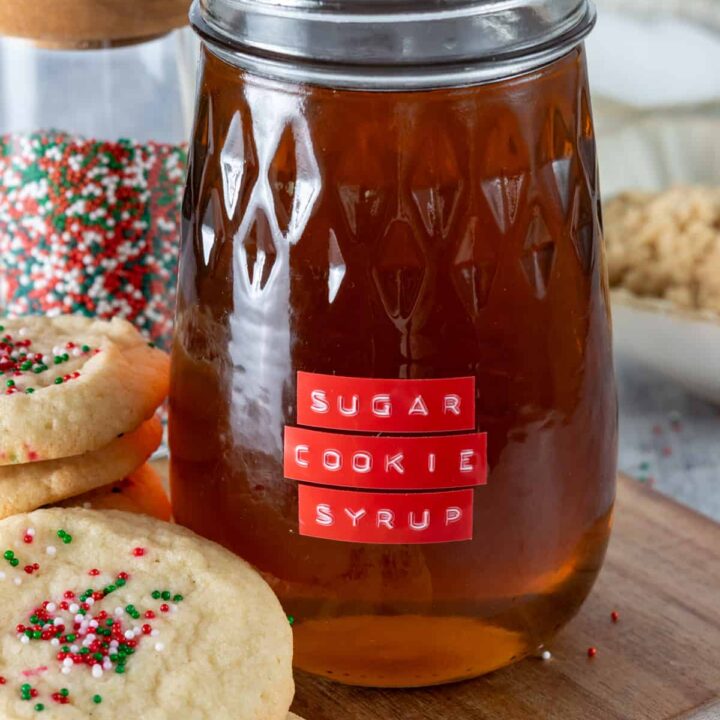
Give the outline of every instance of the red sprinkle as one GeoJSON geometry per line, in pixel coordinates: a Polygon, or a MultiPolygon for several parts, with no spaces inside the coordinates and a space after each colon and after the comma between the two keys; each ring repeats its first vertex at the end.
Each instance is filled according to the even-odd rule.
{"type": "Polygon", "coordinates": [[[0,685],[3,685],[7,683],[6,678],[2,676],[0,676],[0,685]]]}
{"type": "Polygon", "coordinates": [[[127,580],[129,579],[129,575],[127,572],[121,571],[123,572],[118,573],[117,577],[120,579],[127,580]]]}
{"type": "Polygon", "coordinates": [[[594,658],[597,654],[597,648],[595,647],[591,647],[587,649],[587,654],[589,658],[594,658]]]}
{"type": "Polygon", "coordinates": [[[24,567],[24,571],[28,574],[32,574],[34,572],[34,568],[33,565],[27,565],[24,567]]]}
{"type": "Polygon", "coordinates": [[[611,619],[613,623],[617,623],[619,619],[619,613],[616,611],[612,611],[611,614],[611,619]]]}
{"type": "Polygon", "coordinates": [[[89,570],[88,574],[91,576],[96,576],[100,575],[100,570],[96,568],[92,568],[94,569],[89,570]]]}
{"type": "Polygon", "coordinates": [[[144,556],[146,551],[143,547],[137,547],[133,549],[132,554],[136,557],[140,557],[144,556]]]}
{"type": "Polygon", "coordinates": [[[27,544],[31,544],[33,541],[33,536],[29,534],[25,534],[23,538],[23,542],[27,544]]]}
{"type": "Polygon", "coordinates": [[[156,617],[155,613],[151,610],[147,610],[144,615],[146,619],[153,619],[156,617]]]}
{"type": "Polygon", "coordinates": [[[148,635],[152,632],[152,628],[150,624],[145,624],[142,626],[142,630],[144,634],[148,635]]]}
{"type": "Polygon", "coordinates": [[[168,604],[163,603],[160,607],[161,612],[167,613],[169,610],[170,609],[168,604]]]}

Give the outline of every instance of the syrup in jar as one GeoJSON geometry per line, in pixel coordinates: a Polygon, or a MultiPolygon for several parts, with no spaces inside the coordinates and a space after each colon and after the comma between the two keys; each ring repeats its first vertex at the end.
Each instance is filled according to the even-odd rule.
{"type": "MultiPolygon", "coordinates": [[[[457,29],[457,7],[435,14],[431,34],[442,49],[444,31],[458,38],[458,51],[476,53],[477,61],[437,66],[437,58],[407,58],[403,51],[433,52],[407,42],[432,2],[394,3],[382,47],[376,47],[377,32],[368,32],[357,68],[343,43],[296,47],[316,24],[356,10],[358,4],[339,2],[327,16],[301,8],[276,20],[274,57],[256,51],[265,26],[239,23],[223,2],[207,0],[194,9],[193,22],[204,37],[197,110],[185,199],[170,407],[171,476],[175,519],[239,553],[262,572],[294,620],[296,667],[350,684],[417,687],[484,674],[534,652],[576,613],[600,570],[610,530],[615,485],[616,413],[594,138],[582,37],[593,21],[587,3],[574,3],[576,26],[535,49],[507,47],[508,37],[493,38],[490,22],[483,47],[457,29]],[[412,27],[396,22],[401,5],[406,16],[419,12],[412,27]]],[[[557,29],[550,12],[534,35],[557,29]]],[[[356,24],[342,23],[337,32],[360,32],[356,24]]]]}

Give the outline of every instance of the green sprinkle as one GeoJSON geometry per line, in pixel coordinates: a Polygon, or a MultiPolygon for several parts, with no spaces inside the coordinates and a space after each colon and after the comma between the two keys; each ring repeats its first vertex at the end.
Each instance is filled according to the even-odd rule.
{"type": "Polygon", "coordinates": [[[19,561],[17,558],[13,558],[9,561],[11,565],[11,566],[16,567],[19,565],[19,561]]]}
{"type": "Polygon", "coordinates": [[[66,645],[61,647],[62,652],[66,653],[70,652],[70,647],[66,645]]]}
{"type": "Polygon", "coordinates": [[[167,591],[163,591],[161,594],[162,599],[166,601],[170,600],[172,596],[170,592],[166,590],[167,591]]]}
{"type": "Polygon", "coordinates": [[[4,558],[8,560],[12,559],[14,556],[14,552],[11,550],[6,550],[4,553],[4,558]]]}
{"type": "Polygon", "coordinates": [[[62,377],[56,377],[54,381],[54,384],[62,384],[63,382],[63,381],[62,377]]]}
{"type": "Polygon", "coordinates": [[[123,674],[125,671],[125,666],[120,664],[118,664],[115,671],[118,674],[123,674]]]}
{"type": "Polygon", "coordinates": [[[66,637],[67,641],[72,643],[76,639],[76,635],[74,634],[68,634],[66,637]]]}
{"type": "Polygon", "coordinates": [[[73,538],[72,537],[70,534],[65,534],[62,540],[64,544],[68,544],[71,543],[73,538]]]}
{"type": "Polygon", "coordinates": [[[157,345],[153,342],[148,342],[147,345],[151,348],[155,348],[156,346],[157,345]]]}
{"type": "Polygon", "coordinates": [[[32,368],[32,362],[30,361],[26,361],[21,364],[20,368],[22,371],[26,371],[32,368]]]}
{"type": "Polygon", "coordinates": [[[121,587],[125,585],[126,584],[126,580],[122,578],[118,578],[115,582],[115,584],[117,587],[121,587]]]}
{"type": "Polygon", "coordinates": [[[37,630],[33,632],[32,638],[35,639],[41,639],[42,635],[42,632],[39,630],[37,630]]]}
{"type": "Polygon", "coordinates": [[[125,609],[128,614],[131,614],[136,611],[134,605],[130,604],[128,605],[127,605],[125,609]]]}
{"type": "Polygon", "coordinates": [[[60,538],[62,538],[66,535],[66,531],[63,529],[59,529],[57,532],[57,536],[60,538]]]}
{"type": "Polygon", "coordinates": [[[91,348],[87,345],[83,345],[81,348],[81,350],[85,353],[89,352],[91,348]]]}
{"type": "Polygon", "coordinates": [[[63,362],[67,362],[69,360],[69,356],[67,353],[63,353],[63,354],[61,357],[61,358],[63,362]]]}
{"type": "Polygon", "coordinates": [[[35,392],[35,389],[31,387],[28,387],[25,392],[27,393],[25,394],[31,394],[35,392]]]}
{"type": "Polygon", "coordinates": [[[94,659],[99,660],[97,661],[102,661],[104,657],[102,653],[98,652],[93,655],[94,659]]]}
{"type": "Polygon", "coordinates": [[[179,594],[175,594],[173,598],[173,602],[177,603],[182,602],[184,598],[183,595],[179,594]]]}
{"type": "Polygon", "coordinates": [[[15,385],[15,381],[11,379],[8,379],[6,382],[7,387],[14,387],[15,385]]]}
{"type": "Polygon", "coordinates": [[[107,621],[106,619],[106,624],[108,627],[112,627],[114,624],[114,620],[112,619],[108,619],[107,621]]]}
{"type": "Polygon", "coordinates": [[[40,703],[37,703],[35,706],[35,710],[39,712],[44,710],[45,708],[44,704],[40,703]]]}
{"type": "Polygon", "coordinates": [[[287,617],[288,621],[291,626],[294,625],[295,619],[293,615],[288,615],[287,617]]]}
{"type": "Polygon", "coordinates": [[[26,693],[30,692],[31,688],[31,685],[26,683],[21,686],[21,691],[25,693],[26,693]]]}
{"type": "Polygon", "coordinates": [[[62,357],[60,356],[55,356],[53,360],[53,363],[56,365],[60,364],[62,361],[62,357]]]}
{"type": "Polygon", "coordinates": [[[160,599],[162,595],[161,591],[155,590],[152,593],[152,597],[155,599],[160,599]]]}
{"type": "Polygon", "coordinates": [[[66,688],[62,688],[59,692],[63,697],[67,697],[69,694],[69,690],[66,688]]]}
{"type": "Polygon", "coordinates": [[[89,654],[90,653],[90,649],[88,647],[84,647],[80,649],[80,654],[85,655],[89,654]]]}
{"type": "Polygon", "coordinates": [[[102,703],[102,696],[98,695],[94,695],[92,699],[95,704],[99,704],[102,703]]]}
{"type": "Polygon", "coordinates": [[[110,584],[103,591],[105,595],[109,594],[116,590],[116,585],[112,584],[110,584]]]}

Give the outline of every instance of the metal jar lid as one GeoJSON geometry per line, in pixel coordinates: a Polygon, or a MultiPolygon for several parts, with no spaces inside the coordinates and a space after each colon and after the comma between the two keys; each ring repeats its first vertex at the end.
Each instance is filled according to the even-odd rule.
{"type": "Polygon", "coordinates": [[[411,88],[486,82],[516,75],[551,62],[582,41],[595,22],[595,10],[591,0],[195,0],[191,13],[192,23],[215,51],[242,66],[270,76],[344,87],[411,88]]]}

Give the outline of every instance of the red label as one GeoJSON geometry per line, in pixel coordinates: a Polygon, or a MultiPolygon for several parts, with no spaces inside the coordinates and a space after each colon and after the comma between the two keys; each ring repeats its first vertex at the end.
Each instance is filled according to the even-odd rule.
{"type": "Polygon", "coordinates": [[[284,472],[286,478],[317,484],[345,487],[392,490],[403,489],[436,489],[468,487],[485,484],[487,479],[486,434],[482,433],[421,437],[350,435],[311,430],[295,427],[285,427],[284,472]]]}
{"type": "Polygon", "coordinates": [[[407,433],[431,433],[475,430],[475,377],[410,380],[357,378],[298,372],[297,383],[297,410],[298,424],[311,427],[366,432],[407,433]]]}
{"type": "Polygon", "coordinates": [[[382,544],[408,544],[453,542],[473,539],[473,489],[468,489],[426,493],[385,493],[339,490],[311,485],[299,485],[299,531],[304,536],[348,542],[382,544]]]}

